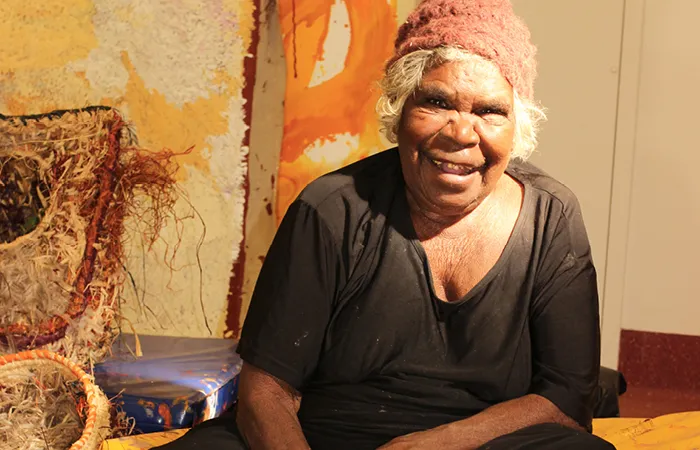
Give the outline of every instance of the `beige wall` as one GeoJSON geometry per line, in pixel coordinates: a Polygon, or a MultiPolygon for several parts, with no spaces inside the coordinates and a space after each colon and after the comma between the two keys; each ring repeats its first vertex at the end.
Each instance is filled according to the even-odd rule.
{"type": "Polygon", "coordinates": [[[697,137],[700,97],[700,29],[696,23],[700,13],[700,2],[693,0],[646,0],[641,45],[634,154],[632,167],[631,194],[622,317],[622,328],[635,330],[700,335],[700,297],[697,282],[700,277],[700,178],[697,173],[700,162],[697,137]]]}

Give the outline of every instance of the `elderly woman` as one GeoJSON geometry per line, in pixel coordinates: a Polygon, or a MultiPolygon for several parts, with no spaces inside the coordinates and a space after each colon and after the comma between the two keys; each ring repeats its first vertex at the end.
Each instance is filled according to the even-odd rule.
{"type": "Polygon", "coordinates": [[[524,162],[536,145],[536,125],[542,114],[532,101],[536,54],[526,27],[514,14],[508,0],[425,0],[400,29],[394,56],[387,66],[379,110],[389,138],[399,146],[313,181],[289,208],[266,258],[245,324],[239,350],[244,360],[236,416],[217,420],[191,432],[177,444],[183,448],[324,449],[576,449],[614,448],[590,434],[593,393],[599,370],[599,325],[596,275],[578,203],[573,194],[553,178],[524,162]]]}

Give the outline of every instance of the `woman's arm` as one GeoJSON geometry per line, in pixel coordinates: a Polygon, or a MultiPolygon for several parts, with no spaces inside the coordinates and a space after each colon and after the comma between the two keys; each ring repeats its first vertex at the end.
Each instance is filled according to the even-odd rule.
{"type": "Polygon", "coordinates": [[[252,449],[308,449],[297,416],[303,387],[314,372],[320,356],[336,292],[341,289],[344,281],[337,243],[325,222],[313,206],[298,200],[289,208],[270,248],[257,281],[238,347],[238,351],[244,361],[241,375],[237,421],[240,430],[252,449]]]}
{"type": "Polygon", "coordinates": [[[483,411],[467,419],[455,422],[423,432],[407,435],[393,440],[380,449],[389,450],[439,448],[443,450],[465,450],[474,449],[494,439],[530,426],[545,423],[556,423],[583,431],[583,427],[560,411],[554,404],[545,398],[534,394],[531,394],[520,398],[498,404],[483,411]]]}
{"type": "Polygon", "coordinates": [[[300,394],[284,382],[261,370],[249,364],[244,363],[240,376],[239,398],[237,408],[236,421],[239,429],[251,450],[283,450],[290,449],[308,450],[309,446],[302,432],[297,416],[301,398],[300,394]]]}

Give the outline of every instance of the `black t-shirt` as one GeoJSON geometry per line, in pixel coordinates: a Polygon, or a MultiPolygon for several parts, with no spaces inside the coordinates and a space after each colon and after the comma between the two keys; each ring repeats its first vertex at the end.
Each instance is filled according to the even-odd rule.
{"type": "Polygon", "coordinates": [[[595,272],[578,202],[568,189],[530,164],[511,162],[507,172],[525,187],[521,214],[499,261],[461,301],[446,304],[435,296],[426,255],[412,226],[397,149],[391,149],[327,175],[311,183],[288,209],[267,256],[257,283],[238,350],[245,361],[287,382],[303,394],[298,416],[306,438],[313,449],[373,449],[398,436],[466,418],[493,405],[532,393],[544,396],[585,427],[590,427],[593,392],[599,372],[599,314],[595,272]]]}

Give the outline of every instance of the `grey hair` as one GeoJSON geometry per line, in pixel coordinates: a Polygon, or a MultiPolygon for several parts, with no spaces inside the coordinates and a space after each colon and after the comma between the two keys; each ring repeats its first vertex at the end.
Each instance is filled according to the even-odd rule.
{"type": "MultiPolygon", "coordinates": [[[[494,64],[479,56],[457,47],[440,47],[430,50],[419,50],[409,53],[392,64],[380,84],[382,94],[377,104],[377,109],[384,134],[390,142],[396,143],[398,129],[406,100],[412,95],[420,85],[425,74],[432,69],[442,64],[449,62],[481,63],[487,62],[495,71],[499,70],[494,64]]],[[[544,109],[533,101],[519,96],[518,92],[514,90],[513,94],[514,100],[513,110],[515,125],[513,148],[511,156],[518,159],[525,160],[530,156],[537,146],[537,137],[540,123],[546,119],[544,109]]]]}

